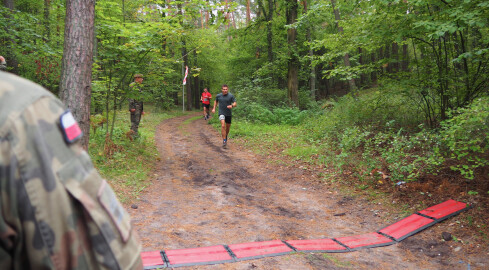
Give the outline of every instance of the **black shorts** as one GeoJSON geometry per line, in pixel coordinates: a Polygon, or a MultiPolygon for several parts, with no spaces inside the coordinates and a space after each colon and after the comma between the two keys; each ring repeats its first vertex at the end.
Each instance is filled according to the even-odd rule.
{"type": "Polygon", "coordinates": [[[206,104],[202,103],[204,105],[202,106],[206,108],[209,109],[210,105],[211,104],[206,104]]]}
{"type": "Polygon", "coordinates": [[[225,123],[231,124],[232,118],[232,116],[230,116],[220,115],[219,117],[219,121],[220,119],[221,121],[223,116],[224,118],[225,123]]]}

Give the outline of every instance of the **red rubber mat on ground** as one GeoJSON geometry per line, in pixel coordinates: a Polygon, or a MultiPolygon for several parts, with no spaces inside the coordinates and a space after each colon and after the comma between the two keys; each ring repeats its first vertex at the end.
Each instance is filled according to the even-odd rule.
{"type": "Polygon", "coordinates": [[[394,241],[378,233],[374,232],[372,233],[364,234],[360,235],[344,237],[336,238],[337,241],[347,246],[350,250],[354,250],[362,248],[373,247],[377,247],[389,245],[395,243],[394,241]]]}
{"type": "Polygon", "coordinates": [[[412,235],[432,225],[438,221],[415,214],[412,215],[407,217],[391,225],[379,230],[379,232],[387,235],[393,238],[397,241],[400,241],[411,235],[412,235]]]}
{"type": "Polygon", "coordinates": [[[273,256],[282,255],[288,253],[293,252],[293,250],[280,240],[275,240],[273,241],[256,242],[228,245],[229,248],[234,254],[238,260],[243,260],[264,257],[269,256],[273,256]]]}
{"type": "Polygon", "coordinates": [[[347,252],[350,250],[331,239],[317,239],[315,240],[291,240],[285,241],[290,245],[298,251],[307,252],[334,252],[347,252]]]}
{"type": "Polygon", "coordinates": [[[352,251],[363,248],[369,248],[390,245],[402,240],[424,229],[448,218],[470,208],[467,204],[452,200],[442,203],[428,208],[401,220],[376,232],[353,236],[330,239],[304,240],[290,240],[286,242],[279,240],[260,242],[237,244],[226,246],[217,246],[197,248],[173,250],[145,252],[141,253],[144,269],[155,269],[169,267],[175,267],[208,264],[215,264],[273,256],[283,255],[297,251],[336,252],[345,252],[352,251]]]}
{"type": "Polygon", "coordinates": [[[418,212],[421,214],[437,219],[438,221],[441,219],[445,219],[458,212],[464,210],[467,208],[467,204],[453,200],[449,200],[447,201],[442,203],[428,208],[418,212]]]}
{"type": "Polygon", "coordinates": [[[233,259],[224,246],[213,246],[209,247],[194,248],[186,249],[170,250],[164,251],[169,263],[168,266],[173,267],[194,265],[207,264],[214,264],[219,263],[230,262],[234,261],[233,259]]]}
{"type": "Polygon", "coordinates": [[[143,263],[143,267],[146,269],[153,269],[158,267],[161,268],[165,268],[166,264],[163,260],[160,251],[152,251],[150,252],[142,252],[141,255],[143,263]]]}

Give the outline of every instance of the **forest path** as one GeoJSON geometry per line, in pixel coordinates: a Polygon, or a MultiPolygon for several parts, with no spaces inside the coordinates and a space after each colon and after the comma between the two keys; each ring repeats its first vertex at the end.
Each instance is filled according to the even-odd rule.
{"type": "MultiPolygon", "coordinates": [[[[166,120],[157,127],[155,138],[161,159],[158,163],[150,186],[142,192],[138,209],[129,209],[134,224],[141,238],[144,251],[179,249],[233,244],[280,239],[287,240],[329,238],[355,235],[373,232],[393,223],[384,221],[382,216],[383,206],[372,203],[364,199],[341,195],[336,191],[330,190],[306,170],[267,163],[267,157],[258,156],[235,144],[231,136],[227,149],[223,149],[220,135],[196,113],[166,120]]],[[[441,229],[435,227],[448,225],[442,223],[391,246],[367,249],[346,253],[295,253],[288,255],[231,263],[177,268],[184,269],[446,269],[467,269],[467,264],[462,264],[455,257],[449,242],[440,242],[441,229]]]]}

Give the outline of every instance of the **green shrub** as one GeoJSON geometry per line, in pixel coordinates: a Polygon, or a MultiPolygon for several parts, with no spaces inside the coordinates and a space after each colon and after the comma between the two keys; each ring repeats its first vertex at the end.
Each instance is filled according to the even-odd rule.
{"type": "Polygon", "coordinates": [[[489,131],[489,97],[485,97],[474,101],[470,107],[466,108],[462,108],[450,114],[452,118],[443,122],[440,134],[446,154],[447,158],[454,160],[458,163],[450,168],[459,172],[468,179],[474,179],[474,170],[481,167],[489,165],[489,143],[488,139],[489,131]]]}

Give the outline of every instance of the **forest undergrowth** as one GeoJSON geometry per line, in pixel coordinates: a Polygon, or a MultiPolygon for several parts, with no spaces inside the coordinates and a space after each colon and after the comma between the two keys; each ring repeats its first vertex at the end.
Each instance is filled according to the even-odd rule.
{"type": "MultiPolygon", "coordinates": [[[[489,126],[489,97],[477,99],[471,106],[451,111],[449,120],[442,121],[435,127],[427,127],[419,116],[418,108],[408,96],[391,91],[387,93],[375,87],[358,96],[349,95],[325,101],[321,104],[302,111],[292,108],[267,106],[253,101],[239,103],[234,115],[230,138],[259,154],[267,156],[267,161],[289,166],[297,166],[318,176],[323,183],[353,194],[370,198],[393,206],[393,211],[410,213],[450,199],[455,199],[475,206],[467,218],[457,221],[459,237],[489,243],[489,229],[486,222],[489,218],[489,146],[488,142],[489,126]]],[[[210,121],[218,130],[220,126],[215,118],[210,121]]]]}

